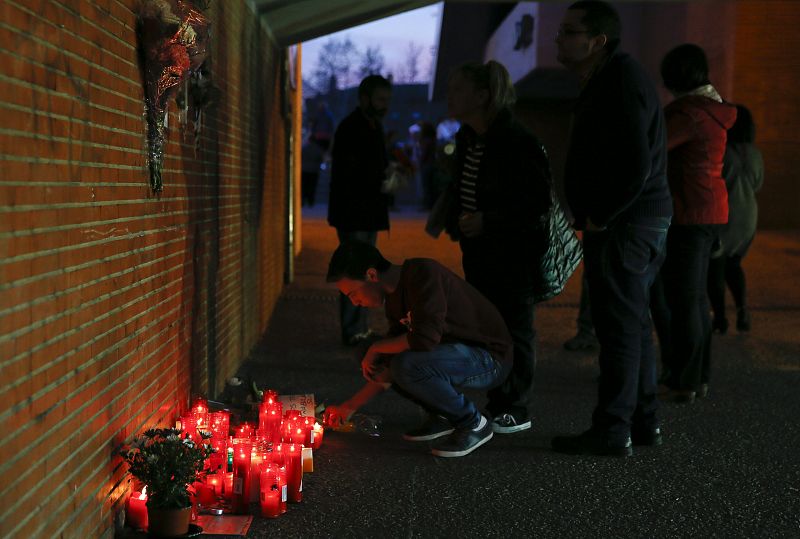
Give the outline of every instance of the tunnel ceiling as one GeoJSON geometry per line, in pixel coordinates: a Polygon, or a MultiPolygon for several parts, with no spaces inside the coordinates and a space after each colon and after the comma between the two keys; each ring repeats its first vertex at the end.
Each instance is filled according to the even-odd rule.
{"type": "Polygon", "coordinates": [[[264,19],[279,45],[285,46],[319,37],[354,26],[436,3],[435,0],[258,0],[252,0],[259,15],[264,19]]]}

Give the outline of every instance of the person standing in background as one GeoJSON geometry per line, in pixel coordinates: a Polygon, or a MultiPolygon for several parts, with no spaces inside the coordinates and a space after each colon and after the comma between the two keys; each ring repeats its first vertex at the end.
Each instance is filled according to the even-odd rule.
{"type": "MultiPolygon", "coordinates": [[[[375,246],[378,231],[389,229],[388,198],[381,190],[389,164],[382,122],[387,112],[391,96],[391,83],[380,75],[370,75],[362,80],[358,88],[359,106],[342,121],[336,130],[332,150],[332,165],[328,215],[328,223],[336,229],[340,244],[350,241],[360,241],[375,246]]],[[[341,335],[343,344],[352,346],[369,339],[371,334],[368,328],[367,311],[360,307],[354,306],[346,296],[340,295],[339,301],[340,307],[341,335]]]]}
{"type": "Polygon", "coordinates": [[[736,327],[739,332],[748,332],[751,326],[751,317],[747,308],[745,275],[741,264],[754,238],[756,231],[758,209],[755,195],[763,185],[764,167],[762,154],[754,144],[755,126],[750,111],[742,105],[737,105],[737,120],[728,133],[722,173],[728,192],[729,215],[728,223],[720,229],[720,251],[710,260],[708,288],[714,316],[712,324],[713,329],[723,334],[727,331],[728,323],[725,313],[725,287],[726,283],[732,294],[736,308],[736,327]]]}

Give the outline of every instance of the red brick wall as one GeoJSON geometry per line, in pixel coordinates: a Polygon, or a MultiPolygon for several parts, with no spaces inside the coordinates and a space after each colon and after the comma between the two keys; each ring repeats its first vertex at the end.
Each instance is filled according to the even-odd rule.
{"type": "Polygon", "coordinates": [[[800,3],[793,0],[767,1],[738,2],[733,100],[746,105],[752,110],[757,128],[756,143],[763,150],[765,163],[765,177],[763,189],[759,196],[759,228],[800,228],[800,183],[797,178],[800,167],[800,60],[796,52],[800,46],[800,3]]]}
{"type": "Polygon", "coordinates": [[[135,15],[137,0],[10,0],[0,3],[0,263],[0,476],[0,537],[96,537],[113,535],[113,515],[129,492],[128,475],[112,453],[126,438],[154,424],[170,424],[187,405],[191,390],[215,394],[248,353],[266,325],[282,285],[285,257],[285,106],[281,94],[283,59],[244,0],[213,1],[208,14],[213,24],[211,71],[222,98],[207,114],[199,153],[195,157],[192,134],[182,135],[173,101],[164,169],[164,193],[155,197],[147,187],[142,88],[136,54],[135,15]]]}

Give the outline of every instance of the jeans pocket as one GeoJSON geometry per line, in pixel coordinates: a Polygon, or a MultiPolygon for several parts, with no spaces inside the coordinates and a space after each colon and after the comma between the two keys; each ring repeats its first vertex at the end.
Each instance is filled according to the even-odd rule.
{"type": "Polygon", "coordinates": [[[623,267],[628,271],[635,274],[644,274],[648,268],[659,256],[663,250],[666,236],[666,229],[659,227],[627,223],[623,240],[622,259],[623,267]]]}

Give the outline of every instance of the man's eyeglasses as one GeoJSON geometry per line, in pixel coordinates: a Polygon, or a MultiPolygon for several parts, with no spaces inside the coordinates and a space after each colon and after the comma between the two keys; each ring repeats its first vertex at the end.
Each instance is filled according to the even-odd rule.
{"type": "Polygon", "coordinates": [[[556,36],[559,37],[565,36],[568,37],[581,34],[587,34],[590,32],[587,30],[577,30],[565,28],[559,28],[557,31],[556,36]]]}

